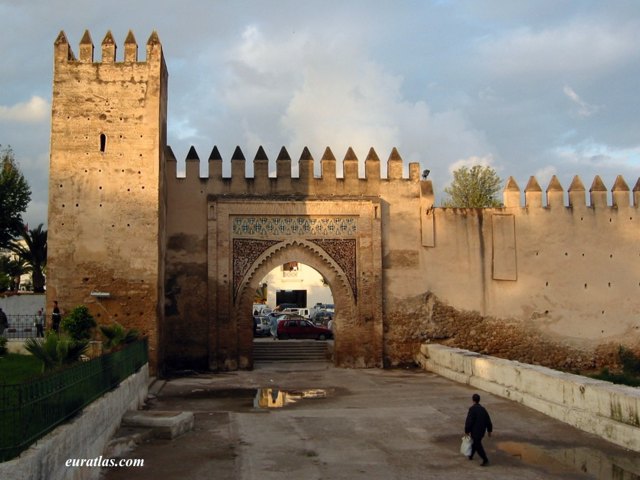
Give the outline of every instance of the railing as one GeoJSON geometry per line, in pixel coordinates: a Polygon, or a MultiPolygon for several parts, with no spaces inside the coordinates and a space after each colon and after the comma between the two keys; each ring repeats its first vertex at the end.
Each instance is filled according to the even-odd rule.
{"type": "Polygon", "coordinates": [[[14,458],[34,442],[77,413],[103,394],[118,386],[122,381],[140,369],[148,360],[148,349],[147,340],[143,339],[129,345],[122,350],[106,354],[86,362],[78,363],[70,367],[21,384],[11,385],[0,385],[0,462],[14,458]]]}
{"type": "MultiPolygon", "coordinates": [[[[8,339],[23,339],[40,336],[38,335],[37,322],[37,315],[15,315],[9,314],[8,316],[9,327],[5,329],[1,335],[8,339]]],[[[46,328],[47,327],[43,326],[43,333],[46,328]]],[[[47,319],[44,320],[46,325],[47,319]]]]}

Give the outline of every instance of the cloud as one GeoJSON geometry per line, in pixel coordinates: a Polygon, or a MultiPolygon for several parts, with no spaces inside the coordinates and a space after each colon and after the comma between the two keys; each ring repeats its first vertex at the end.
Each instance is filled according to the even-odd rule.
{"type": "Polygon", "coordinates": [[[435,112],[423,96],[407,98],[404,75],[376,57],[364,32],[354,27],[347,32],[326,31],[323,25],[301,31],[267,31],[262,24],[251,23],[238,30],[233,42],[229,42],[223,53],[211,50],[201,58],[203,66],[218,66],[201,75],[208,80],[183,90],[174,83],[171,89],[184,97],[172,103],[175,107],[192,101],[184,94],[197,95],[199,108],[181,112],[170,124],[171,142],[180,166],[180,158],[186,151],[185,142],[193,142],[202,156],[216,143],[224,159],[223,172],[230,173],[229,157],[236,145],[240,145],[249,163],[259,146],[263,146],[269,158],[272,171],[279,151],[284,144],[293,160],[293,174],[297,175],[297,159],[306,145],[316,161],[316,173],[325,147],[329,146],[338,160],[338,175],[342,172],[342,159],[349,146],[353,148],[362,166],[370,148],[375,149],[383,164],[382,175],[391,149],[397,147],[405,163],[418,162],[432,170],[434,181],[444,180],[448,164],[462,157],[485,154],[492,151],[483,131],[472,127],[462,110],[448,107],[435,112]]]}
{"type": "Polygon", "coordinates": [[[522,27],[510,30],[498,35],[488,36],[480,40],[477,47],[480,53],[478,61],[494,72],[500,75],[531,75],[537,77],[565,73],[586,73],[594,75],[605,74],[609,69],[626,64],[639,57],[640,53],[636,46],[637,25],[629,24],[619,24],[611,25],[579,20],[551,28],[534,29],[530,27],[522,27]]]}
{"type": "Polygon", "coordinates": [[[18,103],[10,107],[0,105],[0,121],[9,122],[32,123],[37,123],[47,119],[50,112],[50,105],[46,100],[38,96],[32,96],[28,102],[18,103]]]}
{"type": "Polygon", "coordinates": [[[227,62],[229,69],[224,81],[215,88],[225,118],[218,117],[217,130],[238,136],[237,129],[242,131],[242,147],[246,154],[262,144],[271,158],[284,144],[294,160],[306,145],[317,162],[328,145],[340,161],[348,147],[352,147],[362,164],[370,147],[374,147],[384,164],[393,147],[397,147],[406,163],[415,162],[445,170],[449,163],[462,156],[483,155],[491,149],[483,133],[470,126],[462,111],[451,109],[433,112],[424,98],[410,100],[404,96],[404,76],[374,59],[358,31],[352,29],[348,38],[317,31],[310,31],[292,36],[264,35],[258,26],[250,25],[245,28],[236,45],[230,49],[227,62]],[[231,132],[229,126],[234,126],[235,132],[231,132]]]}
{"type": "Polygon", "coordinates": [[[534,175],[543,190],[546,190],[546,186],[549,182],[553,175],[557,175],[557,168],[551,165],[547,165],[537,170],[534,175]]]}
{"type": "Polygon", "coordinates": [[[589,117],[595,113],[599,110],[598,106],[591,105],[586,102],[570,87],[565,85],[563,89],[564,94],[573,102],[579,107],[578,114],[583,117],[589,117]]]}
{"type": "Polygon", "coordinates": [[[456,170],[462,167],[471,167],[477,165],[495,168],[493,166],[494,160],[493,155],[489,154],[481,157],[477,156],[471,156],[467,158],[460,159],[453,163],[449,167],[449,173],[452,174],[456,170]]]}
{"type": "Polygon", "coordinates": [[[575,165],[604,168],[623,168],[636,167],[640,166],[640,147],[624,148],[617,148],[591,141],[587,141],[577,144],[568,144],[557,147],[554,152],[564,162],[575,165]]]}

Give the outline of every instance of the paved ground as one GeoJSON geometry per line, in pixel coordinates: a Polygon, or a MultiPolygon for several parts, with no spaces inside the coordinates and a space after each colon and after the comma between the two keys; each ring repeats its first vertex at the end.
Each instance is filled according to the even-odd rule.
{"type": "Polygon", "coordinates": [[[149,440],[128,453],[127,458],[144,458],[146,467],[138,469],[111,469],[102,472],[105,480],[168,479],[261,479],[469,479],[616,479],[640,479],[640,455],[614,446],[596,437],[579,431],[518,404],[479,391],[494,423],[494,436],[483,441],[491,462],[488,467],[480,467],[479,461],[470,461],[458,452],[465,416],[475,390],[420,370],[361,370],[339,369],[323,363],[307,364],[274,364],[259,366],[252,371],[190,376],[166,382],[151,408],[155,410],[189,410],[196,414],[194,430],[174,440],[149,440]]]}

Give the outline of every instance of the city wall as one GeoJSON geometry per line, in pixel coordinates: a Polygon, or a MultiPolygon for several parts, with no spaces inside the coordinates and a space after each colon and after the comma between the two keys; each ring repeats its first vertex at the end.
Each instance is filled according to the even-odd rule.
{"type": "Polygon", "coordinates": [[[165,141],[168,77],[158,37],[154,32],[147,43],[147,61],[138,61],[134,34],[127,36],[123,61],[115,61],[115,44],[109,32],[102,43],[102,61],[94,61],[92,40],[86,31],[76,60],[63,33],[56,39],[50,173],[48,305],[55,298],[67,309],[84,302],[104,324],[114,320],[141,330],[150,337],[151,367],[224,369],[251,368],[251,292],[264,275],[280,261],[298,261],[311,265],[327,278],[337,301],[335,359],[337,365],[367,367],[410,363],[426,338],[512,358],[537,353],[532,362],[550,361],[549,346],[554,348],[553,362],[571,368],[594,367],[591,353],[603,345],[624,344],[638,349],[640,338],[640,277],[639,183],[631,191],[624,179],[618,178],[610,191],[597,176],[588,191],[576,176],[566,192],[555,176],[544,191],[533,177],[522,192],[512,177],[507,180],[503,194],[504,207],[491,209],[440,208],[436,205],[432,185],[416,162],[405,166],[396,148],[382,161],[374,149],[362,160],[350,148],[339,160],[328,147],[317,160],[307,148],[294,159],[284,147],[271,161],[261,147],[249,160],[239,146],[230,159],[223,159],[215,146],[206,160],[192,147],[186,158],[186,175],[177,175],[177,159],[165,141]],[[280,229],[248,233],[234,229],[263,218],[280,229]],[[223,175],[223,162],[230,162],[231,176],[223,175]],[[324,222],[330,230],[309,227],[324,222]]]}
{"type": "MultiPolygon", "coordinates": [[[[215,148],[208,161],[209,177],[200,178],[200,162],[194,149],[186,159],[186,176],[178,178],[172,165],[167,170],[168,197],[172,208],[168,217],[169,270],[193,271],[195,275],[183,277],[181,292],[191,289],[206,291],[208,280],[201,263],[206,261],[206,200],[209,195],[254,199],[290,199],[300,195],[299,202],[320,198],[342,199],[375,197],[380,200],[384,349],[385,362],[389,365],[410,362],[422,341],[431,338],[506,356],[530,354],[530,361],[544,363],[544,351],[554,365],[569,368],[595,368],[592,352],[603,344],[623,344],[637,348],[640,335],[637,295],[640,291],[640,227],[637,213],[638,185],[632,193],[623,178],[618,178],[611,192],[612,204],[607,203],[608,190],[597,176],[588,193],[577,176],[566,193],[555,176],[544,193],[533,176],[523,193],[512,178],[508,179],[503,195],[504,207],[493,209],[460,209],[435,207],[432,182],[420,179],[418,165],[411,164],[408,178],[402,178],[402,159],[394,149],[385,165],[372,148],[364,163],[367,178],[357,178],[357,160],[350,150],[343,159],[345,178],[335,178],[334,156],[328,148],[320,161],[322,177],[302,177],[313,169],[313,159],[306,149],[300,157],[300,178],[291,178],[291,166],[288,154],[284,172],[279,157],[277,177],[270,177],[258,162],[268,160],[261,149],[253,160],[254,178],[245,178],[246,161],[239,148],[231,160],[234,177],[222,178],[220,157],[215,148]],[[473,341],[474,328],[484,337],[473,341]],[[518,350],[504,347],[517,342],[518,350]],[[261,190],[255,190],[258,182],[265,182],[261,190]],[[196,245],[200,245],[199,258],[195,257],[196,245]],[[179,239],[189,248],[180,248],[179,239]],[[434,314],[434,301],[440,307],[434,314]]],[[[180,295],[175,301],[203,312],[207,310],[201,295],[180,295]]]]}

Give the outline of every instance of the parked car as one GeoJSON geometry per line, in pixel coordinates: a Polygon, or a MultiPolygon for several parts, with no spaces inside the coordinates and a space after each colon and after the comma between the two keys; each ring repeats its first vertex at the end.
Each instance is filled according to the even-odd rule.
{"type": "Polygon", "coordinates": [[[318,326],[315,325],[308,320],[298,315],[290,315],[286,314],[279,318],[277,329],[277,334],[279,339],[297,338],[300,339],[313,339],[324,340],[333,338],[333,332],[327,328],[318,326]]]}
{"type": "Polygon", "coordinates": [[[288,308],[298,308],[298,305],[293,303],[283,303],[278,305],[272,310],[275,312],[281,312],[288,308]]]}
{"type": "Polygon", "coordinates": [[[259,337],[266,336],[270,335],[270,319],[266,316],[253,316],[254,324],[254,336],[259,337]]]}
{"type": "Polygon", "coordinates": [[[289,314],[296,314],[301,316],[305,318],[309,318],[310,314],[310,309],[306,308],[292,308],[290,307],[283,310],[282,309],[282,313],[289,314]]]}
{"type": "Polygon", "coordinates": [[[335,309],[334,304],[316,303],[311,310],[309,318],[316,323],[326,323],[329,319],[333,317],[335,313],[335,309]]]}
{"type": "Polygon", "coordinates": [[[329,321],[333,320],[333,314],[326,311],[319,311],[312,320],[316,325],[327,326],[329,321]]]}
{"type": "Polygon", "coordinates": [[[266,304],[253,304],[253,312],[254,316],[262,316],[266,315],[272,311],[266,304]]]}

